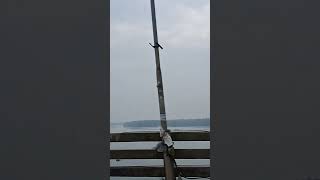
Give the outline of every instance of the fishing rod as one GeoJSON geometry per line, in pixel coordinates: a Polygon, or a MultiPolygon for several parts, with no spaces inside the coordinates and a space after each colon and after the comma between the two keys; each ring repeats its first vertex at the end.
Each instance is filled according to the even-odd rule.
{"type": "Polygon", "coordinates": [[[162,139],[162,143],[164,144],[161,151],[163,152],[165,175],[166,180],[175,180],[176,176],[174,166],[174,161],[172,158],[172,153],[174,152],[172,139],[171,138],[169,130],[167,128],[166,113],[165,108],[164,95],[162,77],[160,65],[160,61],[159,48],[163,49],[161,45],[158,42],[157,28],[156,21],[155,4],[154,0],[150,0],[151,4],[151,8],[152,20],[153,30],[154,44],[153,46],[150,42],[149,44],[154,48],[156,65],[156,73],[157,81],[158,97],[159,101],[160,117],[160,122],[161,126],[160,131],[160,136],[162,139]]]}

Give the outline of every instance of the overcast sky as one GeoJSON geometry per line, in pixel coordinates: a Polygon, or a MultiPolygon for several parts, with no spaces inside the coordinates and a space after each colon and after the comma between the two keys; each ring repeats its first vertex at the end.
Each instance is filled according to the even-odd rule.
{"type": "MultiPolygon", "coordinates": [[[[155,0],[159,43],[164,49],[160,51],[160,58],[163,80],[165,103],[167,114],[167,119],[188,118],[201,118],[210,116],[210,35],[210,0],[155,0]]],[[[110,79],[110,99],[110,112],[111,122],[117,122],[134,120],[155,119],[159,119],[159,110],[156,81],[154,49],[148,44],[153,42],[152,26],[150,4],[150,0],[111,0],[111,32],[110,79]]]]}

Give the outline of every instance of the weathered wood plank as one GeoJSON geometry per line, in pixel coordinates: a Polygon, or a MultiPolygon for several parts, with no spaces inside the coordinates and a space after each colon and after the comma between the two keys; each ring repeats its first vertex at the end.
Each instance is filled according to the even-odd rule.
{"type": "MultiPolygon", "coordinates": [[[[164,169],[163,167],[155,166],[126,166],[124,167],[110,167],[110,176],[116,176],[135,177],[164,177],[164,169]]],[[[208,166],[180,166],[179,168],[185,176],[190,177],[209,177],[210,175],[210,167],[208,166]]]]}
{"type": "MultiPolygon", "coordinates": [[[[115,133],[111,134],[110,142],[127,142],[146,141],[161,141],[159,133],[155,132],[132,132],[130,133],[115,133]]],[[[210,141],[210,132],[206,131],[192,131],[190,132],[172,132],[171,135],[173,141],[210,141]]]]}
{"type": "MultiPolygon", "coordinates": [[[[155,150],[111,150],[110,153],[111,157],[109,158],[114,159],[163,159],[163,155],[155,150]]],[[[175,159],[208,159],[210,158],[209,153],[210,155],[209,149],[175,149],[175,159]]]]}

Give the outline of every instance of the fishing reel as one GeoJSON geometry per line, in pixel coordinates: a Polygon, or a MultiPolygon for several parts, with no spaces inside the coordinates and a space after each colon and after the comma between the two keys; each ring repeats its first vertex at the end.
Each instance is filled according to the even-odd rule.
{"type": "Polygon", "coordinates": [[[167,145],[162,141],[160,142],[156,145],[154,149],[158,152],[162,153],[166,151],[169,156],[174,157],[175,155],[175,151],[173,145],[169,146],[167,145]]]}
{"type": "Polygon", "coordinates": [[[162,141],[157,144],[155,148],[157,151],[158,152],[164,152],[166,151],[169,156],[174,157],[175,155],[174,146],[173,148],[174,142],[173,143],[172,139],[169,133],[170,131],[171,130],[166,130],[161,133],[162,141]]]}

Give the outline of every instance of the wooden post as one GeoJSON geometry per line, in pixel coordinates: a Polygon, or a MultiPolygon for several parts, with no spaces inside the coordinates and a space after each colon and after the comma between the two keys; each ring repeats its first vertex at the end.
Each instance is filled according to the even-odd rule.
{"type": "MultiPolygon", "coordinates": [[[[157,83],[158,93],[159,105],[160,113],[161,131],[161,136],[163,136],[163,133],[167,131],[166,113],[165,110],[164,96],[162,78],[160,66],[159,46],[160,47],[161,47],[158,42],[157,27],[156,23],[155,6],[154,0],[150,0],[151,2],[151,6],[152,22],[153,26],[154,44],[153,46],[155,51],[156,69],[157,83]]],[[[166,180],[175,180],[176,177],[174,168],[173,163],[173,162],[167,153],[166,148],[163,154],[164,156],[164,160],[165,174],[166,180]]],[[[170,133],[166,135],[170,136],[170,133]]]]}

